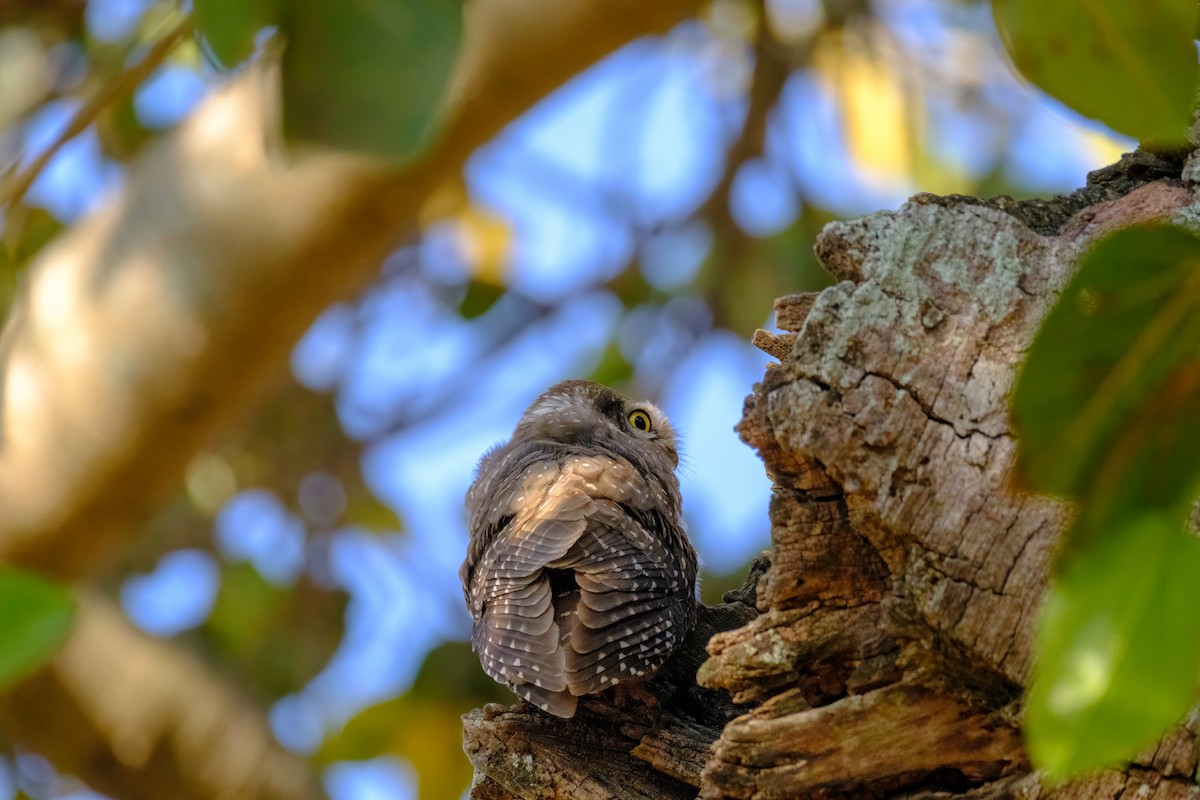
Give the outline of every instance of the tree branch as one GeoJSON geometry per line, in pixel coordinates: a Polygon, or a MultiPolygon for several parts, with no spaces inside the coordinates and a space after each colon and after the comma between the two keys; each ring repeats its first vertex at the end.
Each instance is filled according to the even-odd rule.
{"type": "Polygon", "coordinates": [[[13,175],[0,192],[0,207],[10,207],[19,202],[37,178],[62,147],[89,127],[106,107],[130,93],[140,85],[192,31],[192,20],[188,17],[177,23],[164,34],[149,48],[144,57],[133,66],[124,71],[113,80],[105,83],[97,93],[81,106],[58,137],[23,170],[13,175]]]}
{"type": "MultiPolygon", "coordinates": [[[[711,229],[718,255],[707,259],[699,284],[713,312],[715,325],[728,327],[728,285],[743,268],[743,259],[750,236],[737,225],[729,205],[733,185],[743,165],[764,153],[769,118],[791,74],[792,60],[784,55],[774,38],[766,17],[765,3],[757,2],[757,12],[760,19],[754,44],[754,69],[747,95],[748,105],[742,129],[726,151],[721,177],[709,196],[694,214],[695,218],[706,222],[711,229]]],[[[805,45],[801,58],[806,60],[809,47],[805,45]]]]}

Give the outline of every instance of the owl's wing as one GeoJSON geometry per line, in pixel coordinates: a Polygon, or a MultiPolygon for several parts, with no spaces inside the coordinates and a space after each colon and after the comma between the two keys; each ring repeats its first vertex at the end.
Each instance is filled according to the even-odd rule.
{"type": "Polygon", "coordinates": [[[626,679],[644,677],[658,669],[690,627],[695,608],[693,589],[696,569],[667,548],[666,542],[679,533],[665,529],[669,523],[658,514],[641,514],[610,500],[598,500],[587,529],[565,557],[550,566],[572,568],[579,595],[573,614],[563,620],[568,690],[575,695],[589,694],[626,679]],[[663,526],[662,530],[646,526],[647,517],[663,526]]]}
{"type": "Polygon", "coordinates": [[[555,588],[545,566],[563,557],[587,529],[587,518],[594,509],[593,500],[569,474],[563,475],[558,464],[538,464],[532,479],[519,484],[510,501],[513,510],[474,565],[463,570],[469,575],[468,599],[475,618],[472,640],[486,672],[496,680],[509,685],[519,694],[553,714],[569,717],[574,714],[576,699],[567,691],[565,655],[556,618],[555,588]]]}

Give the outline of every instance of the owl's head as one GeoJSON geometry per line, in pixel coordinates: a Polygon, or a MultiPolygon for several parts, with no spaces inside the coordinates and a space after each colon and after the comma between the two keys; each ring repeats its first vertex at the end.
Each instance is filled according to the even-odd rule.
{"type": "Polygon", "coordinates": [[[605,443],[627,452],[661,451],[673,466],[679,466],[676,433],[664,413],[650,402],[632,401],[602,385],[587,380],[568,380],[555,385],[538,397],[524,413],[517,427],[514,438],[539,438],[571,444],[605,443]]]}

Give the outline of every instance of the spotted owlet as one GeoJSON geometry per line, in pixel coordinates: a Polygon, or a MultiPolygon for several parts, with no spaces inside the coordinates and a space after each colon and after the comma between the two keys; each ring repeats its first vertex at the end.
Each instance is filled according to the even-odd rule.
{"type": "Polygon", "coordinates": [[[651,675],[690,631],[696,616],[697,555],[683,531],[675,433],[662,412],[649,403],[633,403],[598,383],[576,380],[559,383],[540,396],[522,416],[510,441],[491,449],[482,459],[468,495],[469,547],[460,575],[473,623],[473,645],[487,674],[546,711],[564,718],[574,715],[578,698],[622,682],[651,675]]]}

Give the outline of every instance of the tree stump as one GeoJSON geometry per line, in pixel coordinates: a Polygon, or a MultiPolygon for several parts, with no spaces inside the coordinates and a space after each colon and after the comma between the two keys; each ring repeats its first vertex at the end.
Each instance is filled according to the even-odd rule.
{"type": "Polygon", "coordinates": [[[1139,152],[1089,176],[1088,186],[1068,197],[1026,202],[918,195],[898,210],[829,225],[817,239],[817,255],[840,282],[820,293],[782,298],[775,305],[782,336],[759,331],[755,343],[779,359],[747,400],[739,433],[760,455],[775,486],[771,503],[772,549],[738,598],[703,613],[698,629],[657,678],[641,687],[619,688],[585,702],[575,720],[556,720],[528,706],[490,707],[465,715],[465,747],[478,775],[472,798],[661,798],[988,797],[1187,797],[1197,792],[1197,714],[1126,768],[1054,788],[1043,786],[1029,766],[1020,737],[1021,697],[1030,672],[1032,634],[1055,546],[1072,509],[1060,501],[1014,493],[1008,485],[1016,450],[1006,404],[1024,352],[1087,245],[1116,227],[1157,219],[1200,227],[1200,201],[1180,177],[1183,165],[1139,152]]]}

